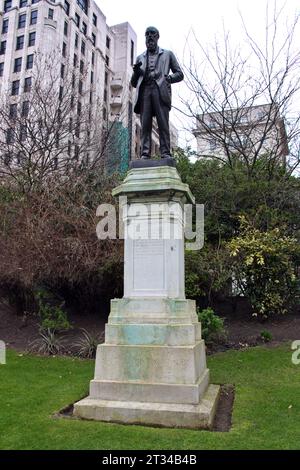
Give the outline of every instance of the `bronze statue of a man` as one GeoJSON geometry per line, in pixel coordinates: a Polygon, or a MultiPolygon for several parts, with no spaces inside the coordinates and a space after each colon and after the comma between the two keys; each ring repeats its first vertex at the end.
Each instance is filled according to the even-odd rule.
{"type": "Polygon", "coordinates": [[[159,134],[161,158],[171,158],[170,142],[169,119],[169,113],[171,109],[171,84],[182,81],[184,77],[183,73],[174,55],[171,51],[165,50],[158,47],[159,31],[153,26],[147,28],[145,33],[147,50],[142,54],[137,57],[136,63],[133,67],[133,74],[131,79],[131,83],[133,87],[137,88],[136,99],[134,109],[135,113],[140,114],[141,124],[141,159],[147,159],[151,158],[151,146],[152,118],[156,116],[159,134]]]}

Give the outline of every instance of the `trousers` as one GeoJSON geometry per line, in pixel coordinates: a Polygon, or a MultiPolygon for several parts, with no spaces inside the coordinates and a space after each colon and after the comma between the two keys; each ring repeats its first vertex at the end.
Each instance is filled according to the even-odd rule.
{"type": "Polygon", "coordinates": [[[161,100],[157,83],[153,82],[148,84],[144,84],[141,93],[141,111],[140,115],[141,123],[141,155],[150,158],[151,156],[151,145],[152,123],[153,116],[156,116],[158,127],[161,158],[171,157],[170,144],[169,115],[169,108],[161,100]]]}

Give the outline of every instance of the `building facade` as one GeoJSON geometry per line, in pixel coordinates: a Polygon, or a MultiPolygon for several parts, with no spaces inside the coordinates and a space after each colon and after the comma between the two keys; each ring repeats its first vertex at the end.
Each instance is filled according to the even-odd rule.
{"type": "Polygon", "coordinates": [[[255,106],[226,110],[219,113],[217,112],[202,114],[197,117],[194,133],[197,141],[197,152],[199,156],[206,157],[210,157],[217,156],[225,159],[228,151],[233,154],[251,155],[259,156],[270,153],[285,162],[287,156],[289,152],[286,131],[284,121],[280,114],[276,105],[265,104],[255,106]]]}
{"type": "MultiPolygon", "coordinates": [[[[97,120],[104,133],[111,127],[116,135],[122,137],[122,142],[114,147],[118,153],[114,158],[126,167],[128,160],[135,158],[135,120],[133,114],[133,91],[130,86],[130,80],[132,65],[136,55],[136,34],[128,23],[109,27],[105,16],[95,2],[87,0],[63,0],[59,1],[43,0],[2,0],[0,6],[0,92],[4,95],[11,96],[11,101],[17,103],[30,89],[38,56],[47,56],[54,52],[56,58],[54,67],[61,67],[61,82],[58,86],[63,87],[64,71],[69,65],[80,68],[82,74],[80,80],[80,108],[97,103],[97,120]]],[[[106,156],[110,158],[113,146],[106,156]]]]}
{"type": "MultiPolygon", "coordinates": [[[[130,160],[140,157],[140,128],[139,117],[134,114],[133,107],[135,89],[130,84],[132,69],[137,53],[136,48],[137,39],[136,34],[128,22],[108,27],[104,14],[93,0],[0,0],[0,93],[11,97],[12,104],[22,100],[30,90],[38,57],[55,54],[55,67],[60,67],[61,73],[60,88],[63,89],[65,69],[72,66],[80,69],[78,105],[81,109],[89,107],[97,113],[96,120],[104,137],[110,133],[110,144],[105,152],[105,157],[112,167],[119,167],[125,171],[130,160]]],[[[158,154],[159,146],[157,127],[154,122],[152,154],[158,154]]],[[[171,137],[172,147],[177,147],[178,137],[176,129],[171,125],[171,137]]]]}

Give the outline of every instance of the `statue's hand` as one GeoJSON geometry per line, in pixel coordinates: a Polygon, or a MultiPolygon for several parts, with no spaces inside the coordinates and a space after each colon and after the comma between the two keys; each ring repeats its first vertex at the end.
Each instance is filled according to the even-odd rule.
{"type": "Polygon", "coordinates": [[[171,79],[170,75],[166,75],[165,78],[166,81],[170,84],[171,84],[171,79]]]}
{"type": "Polygon", "coordinates": [[[137,63],[133,65],[133,69],[134,73],[139,74],[141,73],[141,69],[140,68],[142,64],[141,60],[140,62],[137,63]]]}

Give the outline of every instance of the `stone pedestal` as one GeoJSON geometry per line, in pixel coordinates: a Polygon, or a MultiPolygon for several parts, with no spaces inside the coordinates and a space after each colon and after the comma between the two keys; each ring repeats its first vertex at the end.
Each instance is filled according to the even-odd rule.
{"type": "Polygon", "coordinates": [[[184,204],[195,202],[188,186],[182,183],[176,169],[171,166],[162,166],[131,169],[122,185],[114,190],[114,196],[127,196],[127,205],[122,209],[125,232],[124,299],[111,300],[111,311],[105,333],[105,343],[98,346],[94,379],[90,382],[90,396],[74,405],[74,414],[82,418],[124,423],[154,425],[170,427],[209,428],[212,422],[219,393],[219,386],[209,385],[209,372],[207,368],[204,342],[201,338],[201,326],[198,320],[194,301],[185,299],[184,278],[184,204]]]}

